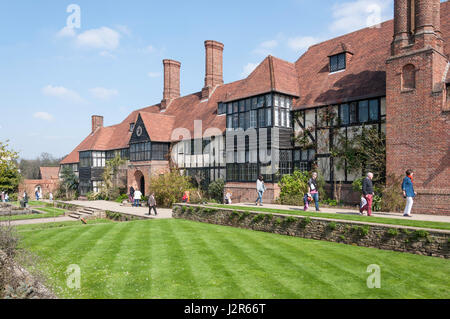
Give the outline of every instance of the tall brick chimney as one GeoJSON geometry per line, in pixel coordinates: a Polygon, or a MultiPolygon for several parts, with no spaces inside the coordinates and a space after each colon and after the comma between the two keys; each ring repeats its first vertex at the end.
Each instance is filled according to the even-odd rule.
{"type": "Polygon", "coordinates": [[[161,102],[161,109],[166,109],[170,104],[173,99],[180,97],[180,73],[181,63],[177,61],[173,60],[167,59],[163,60],[164,70],[164,84],[163,99],[161,102]]]}
{"type": "Polygon", "coordinates": [[[217,85],[223,85],[223,53],[224,45],[219,42],[211,40],[207,40],[205,43],[206,58],[205,61],[206,68],[205,77],[205,85],[202,91],[202,99],[208,98],[217,85]]]}
{"type": "Polygon", "coordinates": [[[92,118],[92,132],[90,133],[93,133],[99,128],[103,127],[103,116],[93,115],[92,118]]]}

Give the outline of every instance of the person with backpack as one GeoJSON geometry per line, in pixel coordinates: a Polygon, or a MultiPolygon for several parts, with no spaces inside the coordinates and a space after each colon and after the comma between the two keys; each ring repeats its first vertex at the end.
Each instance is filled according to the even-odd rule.
{"type": "MultiPolygon", "coordinates": [[[[310,194],[313,199],[315,203],[315,206],[316,212],[320,212],[319,203],[319,195],[317,179],[318,175],[315,171],[313,174],[312,172],[312,176],[308,181],[308,194],[310,194]]],[[[305,205],[305,212],[308,208],[307,205],[305,205]]]]}
{"type": "Polygon", "coordinates": [[[413,182],[413,177],[414,173],[411,169],[406,171],[406,176],[403,181],[402,184],[403,197],[406,199],[406,204],[403,217],[412,217],[411,212],[414,200],[414,199],[417,195],[418,194],[414,191],[413,182]]]}
{"type": "Polygon", "coordinates": [[[155,214],[155,216],[159,214],[157,214],[156,204],[157,206],[156,201],[154,195],[154,193],[153,193],[149,196],[148,201],[149,212],[145,215],[151,215],[151,211],[154,210],[155,214]]]}
{"type": "Polygon", "coordinates": [[[258,206],[258,201],[260,202],[260,206],[263,206],[263,195],[266,190],[266,187],[264,183],[263,176],[260,175],[257,180],[256,185],[256,189],[258,196],[257,201],[256,199],[255,205],[258,206]]]}

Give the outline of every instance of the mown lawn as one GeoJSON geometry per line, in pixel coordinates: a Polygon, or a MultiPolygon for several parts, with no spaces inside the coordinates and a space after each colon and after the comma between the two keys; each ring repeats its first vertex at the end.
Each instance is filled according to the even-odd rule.
{"type": "Polygon", "coordinates": [[[22,220],[35,219],[50,218],[57,217],[61,216],[65,214],[65,211],[61,209],[55,208],[43,207],[41,208],[37,208],[33,210],[44,212],[41,214],[34,214],[18,215],[6,216],[0,217],[0,221],[12,220],[22,220]]]}
{"type": "Polygon", "coordinates": [[[414,227],[450,230],[450,223],[443,222],[425,221],[406,219],[407,218],[401,219],[370,216],[353,215],[318,212],[310,212],[301,210],[283,209],[276,209],[253,206],[235,206],[229,205],[211,204],[210,207],[224,208],[228,209],[250,211],[256,212],[273,213],[285,214],[303,216],[318,217],[341,220],[346,220],[367,222],[374,223],[394,225],[400,225],[414,227]]]}
{"type": "Polygon", "coordinates": [[[170,219],[84,225],[69,223],[55,227],[48,225],[34,225],[18,227],[23,246],[41,257],[40,268],[50,277],[50,285],[57,295],[66,298],[268,298],[450,298],[450,261],[442,259],[327,242],[310,240],[254,231],[188,221],[170,219]],[[81,267],[81,290],[71,290],[66,285],[66,269],[72,263],[81,267]],[[375,263],[381,267],[381,289],[367,289],[367,266],[375,263]]]}

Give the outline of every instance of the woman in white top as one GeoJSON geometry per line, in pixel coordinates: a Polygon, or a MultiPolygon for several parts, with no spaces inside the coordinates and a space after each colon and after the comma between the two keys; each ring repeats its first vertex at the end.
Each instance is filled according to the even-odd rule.
{"type": "Polygon", "coordinates": [[[134,202],[133,206],[138,207],[140,206],[140,202],[142,195],[142,194],[138,188],[136,191],[135,189],[134,198],[134,202]]]}
{"type": "Polygon", "coordinates": [[[262,198],[264,193],[266,189],[262,176],[259,176],[257,181],[256,184],[256,188],[258,196],[258,197],[255,204],[258,205],[258,201],[260,202],[260,206],[263,206],[263,202],[262,198]]]}

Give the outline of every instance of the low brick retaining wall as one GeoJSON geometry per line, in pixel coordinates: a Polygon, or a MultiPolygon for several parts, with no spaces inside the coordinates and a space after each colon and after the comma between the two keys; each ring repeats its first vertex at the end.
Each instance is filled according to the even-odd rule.
{"type": "Polygon", "coordinates": [[[402,226],[327,219],[323,218],[253,212],[210,207],[197,205],[176,204],[173,208],[173,218],[183,219],[213,224],[236,227],[304,238],[329,241],[347,244],[383,249],[444,258],[450,258],[450,231],[402,226]]]}

